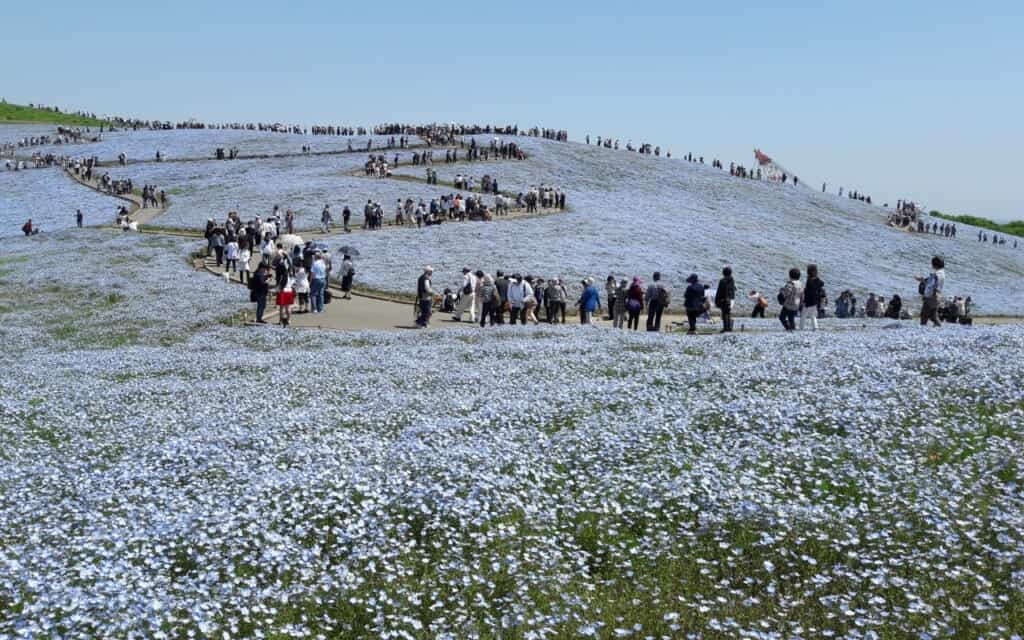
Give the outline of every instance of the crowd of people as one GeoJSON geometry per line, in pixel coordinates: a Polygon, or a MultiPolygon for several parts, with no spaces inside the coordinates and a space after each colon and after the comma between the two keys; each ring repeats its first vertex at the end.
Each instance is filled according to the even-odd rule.
{"type": "MultiPolygon", "coordinates": [[[[417,326],[427,328],[435,308],[451,315],[453,321],[477,323],[482,327],[509,324],[565,323],[569,293],[561,277],[547,278],[497,270],[493,276],[483,270],[464,267],[458,286],[438,292],[433,285],[433,269],[427,266],[416,282],[417,326]]],[[[603,308],[615,328],[638,330],[641,316],[646,312],[645,329],[652,332],[661,331],[663,319],[671,304],[671,296],[658,271],[647,284],[642,277],[620,278],[609,274],[604,286],[605,304],[601,304],[601,292],[591,277],[580,281],[581,293],[574,303],[581,324],[593,324],[603,308]]],[[[776,296],[780,322],[786,331],[818,327],[818,320],[828,316],[826,290],[817,265],[807,265],[805,280],[799,268],[791,269],[776,296]]],[[[714,289],[710,283],[702,283],[697,273],[688,276],[682,302],[688,333],[695,335],[699,321],[710,322],[713,308],[720,315],[722,333],[733,332],[738,288],[731,267],[725,267],[714,289]]],[[[971,297],[943,297],[945,281],[944,260],[934,257],[930,275],[917,277],[922,302],[920,324],[947,322],[971,323],[971,297]]],[[[842,292],[836,302],[835,315],[839,318],[885,318],[904,320],[911,318],[900,296],[895,294],[888,302],[871,292],[862,311],[858,312],[856,298],[849,290],[842,292]]],[[[751,318],[763,318],[771,303],[763,293],[752,290],[747,297],[752,305],[751,318]]]]}

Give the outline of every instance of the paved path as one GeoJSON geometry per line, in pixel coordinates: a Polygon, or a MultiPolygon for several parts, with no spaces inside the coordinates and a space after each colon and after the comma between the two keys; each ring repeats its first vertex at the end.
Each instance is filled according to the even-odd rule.
{"type": "Polygon", "coordinates": [[[101,189],[98,179],[88,180],[77,174],[71,168],[65,168],[63,172],[76,182],[99,193],[119,199],[128,203],[129,219],[142,225],[150,222],[165,213],[170,204],[170,200],[166,202],[164,207],[143,207],[143,201],[141,195],[135,192],[122,194],[117,194],[101,189]]]}

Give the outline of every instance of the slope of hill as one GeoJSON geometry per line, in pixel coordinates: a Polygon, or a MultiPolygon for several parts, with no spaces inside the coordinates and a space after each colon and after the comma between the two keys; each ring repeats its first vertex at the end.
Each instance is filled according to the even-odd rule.
{"type": "MultiPolygon", "coordinates": [[[[885,226],[886,212],[879,207],[801,187],[733,178],[728,172],[676,159],[655,158],[583,145],[531,139],[520,142],[531,156],[529,162],[447,167],[435,166],[441,181],[450,180],[455,172],[496,176],[502,189],[520,191],[541,183],[566,188],[571,212],[542,218],[491,225],[443,226],[412,233],[389,233],[351,238],[363,254],[360,278],[375,288],[408,291],[424,264],[432,264],[438,284],[456,283],[463,266],[562,277],[573,285],[586,275],[603,281],[607,275],[648,277],[660,269],[680,301],[685,278],[692,272],[714,283],[724,265],[734,266],[739,289],[775,291],[783,284],[789,267],[818,263],[831,299],[850,288],[863,300],[870,291],[887,297],[897,292],[906,300],[916,300],[915,275],[927,273],[932,255],[944,255],[948,266],[947,294],[970,295],[985,313],[1024,314],[1024,252],[977,243],[974,229],[961,225],[958,239],[912,234],[885,226]]],[[[410,168],[398,171],[420,177],[422,169],[410,168]]]]}
{"type": "Polygon", "coordinates": [[[105,121],[92,117],[88,117],[73,113],[66,113],[46,108],[39,108],[31,106],[19,105],[3,102],[0,106],[0,124],[7,123],[49,123],[76,126],[99,126],[105,121]]]}

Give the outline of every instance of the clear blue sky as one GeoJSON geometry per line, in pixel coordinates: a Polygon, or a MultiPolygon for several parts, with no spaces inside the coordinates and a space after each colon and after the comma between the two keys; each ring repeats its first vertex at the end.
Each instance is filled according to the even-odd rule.
{"type": "Polygon", "coordinates": [[[13,2],[2,8],[3,62],[0,66],[0,95],[12,102],[39,102],[108,113],[167,119],[290,121],[305,124],[451,121],[534,124],[568,129],[575,140],[588,133],[657,143],[679,155],[687,151],[749,164],[756,144],[810,183],[861,189],[881,202],[909,196],[933,208],[1005,219],[1024,218],[1016,155],[1024,142],[1024,3],[1014,2],[691,2],[347,2],[66,2],[13,2]]]}

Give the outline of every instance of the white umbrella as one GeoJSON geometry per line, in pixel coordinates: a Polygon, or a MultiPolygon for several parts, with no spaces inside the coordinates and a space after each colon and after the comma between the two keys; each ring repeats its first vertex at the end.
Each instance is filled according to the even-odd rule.
{"type": "Polygon", "coordinates": [[[304,240],[298,234],[284,234],[279,237],[278,241],[286,251],[291,251],[294,246],[300,246],[304,244],[304,240]]]}

